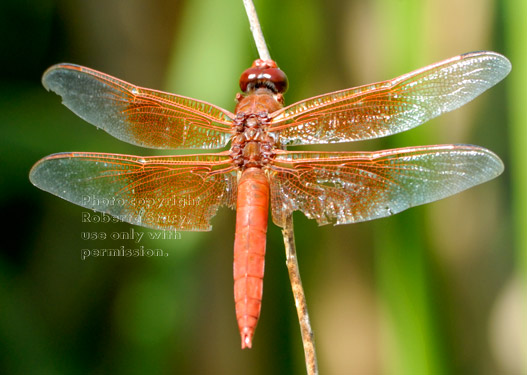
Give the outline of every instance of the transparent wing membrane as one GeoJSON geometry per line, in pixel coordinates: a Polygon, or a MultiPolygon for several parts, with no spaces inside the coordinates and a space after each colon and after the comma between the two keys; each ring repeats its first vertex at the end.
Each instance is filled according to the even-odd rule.
{"type": "Polygon", "coordinates": [[[417,126],[445,112],[451,111],[470,101],[503,79],[509,72],[511,68],[510,62],[502,55],[492,52],[475,52],[458,56],[423,68],[391,80],[326,94],[298,102],[272,114],[273,120],[268,132],[274,132],[282,145],[319,144],[355,141],[380,137],[404,131],[417,126]]]}
{"type": "Polygon", "coordinates": [[[365,221],[384,217],[400,212],[413,206],[420,205],[447,197],[496,177],[503,171],[503,165],[500,159],[490,151],[480,147],[465,145],[438,145],[395,149],[376,152],[280,152],[267,172],[271,183],[271,204],[273,220],[279,226],[284,226],[286,216],[297,210],[303,212],[308,218],[315,219],[321,225],[330,223],[343,224],[365,221]]]}
{"type": "Polygon", "coordinates": [[[149,89],[138,87],[103,73],[84,67],[71,64],[61,64],[50,67],[44,74],[42,80],[45,87],[61,96],[64,104],[81,118],[121,140],[144,147],[167,149],[192,148],[212,149],[225,146],[231,138],[231,121],[234,115],[227,111],[208,103],[186,97],[149,89]]]}
{"type": "Polygon", "coordinates": [[[122,221],[156,229],[173,229],[195,231],[211,230],[210,220],[221,206],[235,208],[237,185],[237,173],[233,168],[227,155],[223,154],[209,154],[161,157],[141,157],[128,155],[89,153],[62,153],[48,156],[35,164],[30,173],[30,179],[33,184],[42,189],[78,205],[114,216],[122,221]]]}
{"type": "MultiPolygon", "coordinates": [[[[404,148],[374,152],[292,152],[275,149],[269,164],[264,166],[271,188],[271,206],[274,223],[282,227],[286,217],[297,209],[320,224],[343,224],[375,219],[397,213],[410,207],[441,199],[496,177],[504,168],[498,156],[483,148],[465,145],[440,145],[404,148]]],[[[222,205],[235,209],[239,168],[228,151],[215,154],[157,157],[88,153],[65,153],[48,156],[37,163],[30,172],[30,179],[37,186],[76,204],[115,216],[131,223],[159,229],[210,230],[210,220],[222,205]]],[[[354,141],[379,137],[407,130],[468,102],[504,78],[511,69],[510,61],[498,53],[482,51],[457,56],[387,81],[331,93],[304,100],[272,113],[269,128],[265,123],[260,131],[274,135],[279,146],[354,141]]],[[[234,134],[232,113],[202,101],[135,86],[100,72],[72,64],[59,64],[48,69],[43,77],[44,86],[62,96],[64,104],[82,118],[122,140],[142,146],[158,148],[215,148],[225,146],[234,134]]],[[[274,99],[260,92],[261,98],[255,95],[253,108],[270,108],[268,102],[274,99]]],[[[254,136],[248,132],[238,138],[254,136]]]]}

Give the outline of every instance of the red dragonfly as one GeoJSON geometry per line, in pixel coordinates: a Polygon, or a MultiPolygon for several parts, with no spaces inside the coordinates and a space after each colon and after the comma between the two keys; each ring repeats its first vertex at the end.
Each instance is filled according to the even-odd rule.
{"type": "Polygon", "coordinates": [[[460,107],[503,79],[511,69],[510,62],[500,54],[485,51],[465,54],[425,67],[391,80],[321,95],[284,107],[283,95],[288,85],[286,76],[272,60],[257,60],[240,77],[240,87],[244,94],[237,94],[234,113],[202,101],[136,86],[95,70],[72,64],[57,64],[43,74],[43,85],[61,96],[65,105],[83,119],[121,140],[140,146],[164,149],[211,149],[225,147],[230,141],[230,151],[177,156],[139,156],[102,153],[73,152],[50,155],[35,164],[30,173],[32,183],[42,189],[81,206],[109,214],[129,223],[162,230],[207,231],[211,229],[210,220],[222,205],[237,210],[234,250],[234,293],[237,317],[243,348],[251,348],[254,331],[260,314],[269,205],[274,223],[283,228],[287,216],[298,210],[321,225],[354,223],[389,216],[414,206],[441,199],[498,176],[504,170],[501,160],[489,150],[471,145],[440,145],[400,148],[375,152],[345,152],[285,151],[286,146],[345,142],[371,139],[405,131],[444,113],[460,107]]]}

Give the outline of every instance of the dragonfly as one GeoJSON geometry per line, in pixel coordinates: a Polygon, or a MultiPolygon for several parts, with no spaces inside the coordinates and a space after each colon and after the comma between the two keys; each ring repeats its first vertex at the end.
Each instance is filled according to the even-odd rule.
{"type": "Polygon", "coordinates": [[[60,95],[64,105],[83,119],[119,139],[143,147],[162,149],[215,149],[230,146],[227,151],[174,156],[138,156],[109,153],[69,152],[50,155],[37,162],[30,171],[30,181],[39,188],[80,206],[110,215],[129,223],[159,230],[211,231],[211,220],[222,206],[236,210],[234,249],[234,301],[242,348],[250,348],[260,314],[269,209],[274,223],[282,228],[295,210],[321,225],[354,223],[386,217],[412,207],[441,199],[497,177],[503,170],[503,162],[492,152],[479,146],[456,144],[408,147],[369,152],[289,151],[288,146],[360,141],[386,136],[408,130],[442,114],[460,107],[500,81],[510,72],[511,64],[507,58],[495,52],[479,51],[460,55],[422,68],[391,80],[323,94],[284,107],[284,94],[289,86],[286,75],[273,60],[257,60],[241,75],[234,113],[203,101],[137,86],[87,67],[65,63],[52,66],[43,74],[43,87],[60,95]]]}

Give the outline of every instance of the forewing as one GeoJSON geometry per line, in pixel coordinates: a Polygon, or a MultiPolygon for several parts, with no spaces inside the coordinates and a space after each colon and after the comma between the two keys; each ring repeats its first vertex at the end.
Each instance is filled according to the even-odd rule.
{"type": "Polygon", "coordinates": [[[159,157],[142,157],[127,155],[92,153],[62,153],[48,156],[35,164],[30,173],[30,179],[33,184],[42,189],[78,205],[111,215],[123,221],[155,229],[172,229],[192,231],[205,231],[211,229],[210,220],[216,213],[220,206],[235,208],[235,201],[237,186],[236,172],[230,162],[230,157],[224,154],[211,154],[159,157]]]}
{"type": "Polygon", "coordinates": [[[395,149],[376,152],[330,152],[326,153],[306,152],[279,152],[267,171],[271,186],[271,204],[273,220],[278,226],[284,226],[286,217],[296,210],[302,211],[308,218],[315,219],[321,225],[330,223],[343,224],[365,221],[385,217],[402,211],[408,208],[444,198],[489,180],[499,175],[503,170],[503,165],[500,159],[490,151],[480,147],[467,145],[438,145],[395,149]]]}
{"type": "Polygon", "coordinates": [[[268,132],[274,132],[282,145],[317,144],[355,141],[380,137],[404,131],[419,125],[445,112],[451,111],[470,101],[500,81],[510,72],[511,64],[504,56],[493,52],[484,51],[464,54],[423,68],[388,81],[330,93],[298,102],[272,114],[273,119],[268,132]]]}
{"type": "Polygon", "coordinates": [[[61,96],[65,105],[81,118],[121,140],[144,147],[167,149],[194,148],[211,149],[225,146],[231,138],[231,121],[234,115],[227,111],[205,102],[181,96],[139,87],[100,72],[84,67],[71,64],[60,64],[51,67],[43,75],[42,82],[46,89],[51,90],[61,96]]]}

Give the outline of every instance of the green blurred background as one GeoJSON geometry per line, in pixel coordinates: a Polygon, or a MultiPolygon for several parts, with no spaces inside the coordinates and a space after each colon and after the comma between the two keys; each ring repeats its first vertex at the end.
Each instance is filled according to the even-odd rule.
{"type": "MultiPolygon", "coordinates": [[[[0,0],[0,110],[1,214],[3,218],[0,263],[0,374],[304,374],[302,345],[286,268],[280,229],[270,225],[262,315],[251,350],[242,351],[234,313],[232,274],[234,212],[224,209],[213,221],[213,232],[182,234],[182,239],[141,242],[145,247],[162,248],[170,256],[158,258],[80,258],[82,248],[138,247],[133,241],[82,241],[81,232],[128,232],[132,225],[81,223],[82,209],[32,187],[28,179],[29,168],[42,156],[61,151],[93,151],[153,155],[154,151],[128,145],[87,124],[60,105],[60,99],[42,88],[39,77],[49,65],[65,61],[86,65],[140,85],[202,99],[232,110],[239,75],[257,57],[241,1],[109,0],[0,0]]],[[[523,0],[301,0],[269,0],[255,2],[271,54],[290,79],[288,103],[321,93],[387,79],[464,52],[487,49],[507,55],[514,69],[506,80],[470,104],[408,132],[380,140],[333,146],[308,147],[323,150],[365,150],[440,143],[471,143],[490,148],[504,160],[507,171],[497,179],[442,201],[411,209],[393,217],[355,225],[319,227],[301,214],[295,215],[297,249],[315,334],[321,374],[526,374],[527,198],[527,2],[523,0]]]]}

